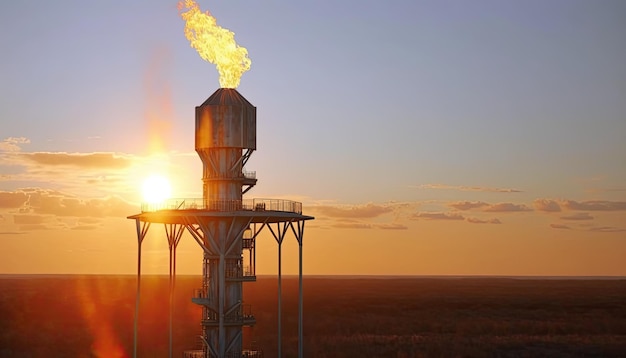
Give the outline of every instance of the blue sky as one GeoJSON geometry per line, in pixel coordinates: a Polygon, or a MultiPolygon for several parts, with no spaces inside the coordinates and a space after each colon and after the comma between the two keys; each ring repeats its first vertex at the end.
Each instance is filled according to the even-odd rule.
{"type": "MultiPolygon", "coordinates": [[[[258,108],[258,148],[247,166],[260,178],[250,195],[301,199],[319,219],[309,231],[330,250],[336,238],[366,237],[373,248],[389,231],[372,230],[377,225],[397,225],[397,238],[429,236],[440,242],[467,233],[469,215],[450,205],[461,202],[522,205],[530,210],[497,216],[502,225],[475,225],[471,235],[494,238],[525,228],[527,236],[577,240],[572,250],[581,253],[593,246],[602,267],[576,267],[577,255],[563,259],[563,270],[546,261],[542,273],[626,274],[626,269],[606,255],[625,254],[626,209],[626,4],[622,1],[308,1],[199,1],[201,8],[212,12],[220,25],[235,32],[238,43],[248,49],[253,67],[243,75],[239,91],[258,108]],[[578,221],[550,215],[539,203],[549,199],[565,211],[587,202],[572,214],[594,217],[578,221]],[[348,224],[329,208],[353,213],[348,224]],[[450,222],[438,214],[461,215],[465,223],[450,222]],[[451,232],[439,226],[458,225],[451,232]]],[[[201,196],[200,161],[193,154],[194,109],[219,87],[215,68],[202,60],[186,41],[175,1],[140,1],[125,2],[41,1],[0,3],[0,137],[4,151],[0,159],[0,189],[8,198],[23,189],[54,190],[81,200],[118,196],[136,205],[132,191],[143,170],[155,165],[149,141],[156,134],[164,144],[162,160],[173,177],[175,196],[201,196]],[[16,159],[15,154],[52,153],[51,157],[107,153],[144,166],[122,172],[104,163],[98,170],[70,163],[70,169],[40,159],[36,168],[16,159]],[[100,178],[110,177],[128,185],[107,185],[100,178]],[[84,169],[85,180],[76,180],[76,172],[84,169]]],[[[466,267],[451,258],[453,270],[442,266],[401,268],[380,273],[499,273],[496,257],[486,258],[484,266],[466,267]]],[[[12,234],[23,231],[13,217],[23,207],[7,205],[0,228],[12,234]]],[[[519,242],[530,251],[562,252],[558,243],[519,242]]],[[[502,268],[502,273],[535,273],[521,268],[502,268]]],[[[102,223],[91,225],[93,235],[103,235],[102,223]]],[[[495,219],[486,212],[475,213],[483,221],[495,219]]],[[[311,271],[325,273],[324,267],[312,266],[311,271]]],[[[340,272],[355,273],[337,263],[340,272]]],[[[131,227],[127,240],[134,240],[131,227]]],[[[403,249],[392,245],[389,252],[403,249]]]]}

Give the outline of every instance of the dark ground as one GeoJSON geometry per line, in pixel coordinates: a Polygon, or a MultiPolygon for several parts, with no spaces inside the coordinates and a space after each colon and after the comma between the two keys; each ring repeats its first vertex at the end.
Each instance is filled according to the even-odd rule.
{"type": "MultiPolygon", "coordinates": [[[[462,278],[354,278],[305,277],[304,286],[305,319],[305,356],[310,357],[626,357],[626,280],[462,278]]],[[[136,281],[134,276],[0,276],[0,357],[38,358],[42,357],[132,357],[136,281]]],[[[139,327],[139,357],[166,357],[168,350],[168,277],[143,275],[139,327]]],[[[275,357],[277,344],[277,281],[275,277],[260,277],[257,282],[244,284],[245,303],[251,304],[258,325],[245,331],[245,342],[263,349],[266,357],[275,357]]],[[[190,301],[193,291],[200,283],[200,277],[178,276],[176,289],[174,331],[174,357],[181,357],[182,350],[197,348],[200,310],[190,301]]],[[[297,278],[283,278],[283,351],[286,358],[297,354],[297,278]]]]}

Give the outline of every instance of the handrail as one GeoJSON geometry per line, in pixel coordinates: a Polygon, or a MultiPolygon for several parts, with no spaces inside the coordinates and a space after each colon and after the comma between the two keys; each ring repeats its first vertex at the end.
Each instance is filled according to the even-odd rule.
{"type": "Polygon", "coordinates": [[[256,171],[252,171],[242,170],[242,173],[245,178],[250,179],[256,179],[256,171]]]}
{"type": "Polygon", "coordinates": [[[172,198],[159,203],[141,203],[141,212],[152,212],[164,210],[196,210],[221,212],[242,211],[275,211],[302,214],[302,203],[294,201],[281,199],[265,199],[261,198],[237,200],[205,200],[202,198],[172,198]]]}

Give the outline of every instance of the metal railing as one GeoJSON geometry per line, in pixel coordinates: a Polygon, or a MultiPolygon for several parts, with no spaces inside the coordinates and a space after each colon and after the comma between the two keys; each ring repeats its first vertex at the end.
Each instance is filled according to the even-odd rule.
{"type": "Polygon", "coordinates": [[[196,298],[205,299],[209,299],[209,296],[208,296],[205,288],[196,288],[198,289],[194,289],[192,298],[193,297],[196,298]]]}
{"type": "Polygon", "coordinates": [[[256,179],[256,171],[250,171],[243,169],[240,173],[236,173],[229,175],[224,175],[223,173],[217,172],[210,172],[206,174],[208,179],[220,179],[218,178],[226,179],[241,178],[252,179],[256,179]]]}
{"type": "Polygon", "coordinates": [[[246,265],[242,266],[228,265],[228,263],[225,272],[225,279],[236,279],[255,278],[255,273],[250,266],[246,265]]]}
{"type": "MultiPolygon", "coordinates": [[[[264,358],[263,351],[258,349],[250,350],[252,349],[245,349],[240,352],[236,351],[234,352],[230,352],[226,354],[226,358],[264,358]]],[[[206,353],[201,349],[199,350],[188,350],[183,353],[183,358],[204,358],[208,356],[210,358],[216,358],[216,356],[210,353],[206,353]]]]}
{"type": "Polygon", "coordinates": [[[252,171],[242,170],[242,173],[245,178],[250,179],[256,179],[256,171],[252,171]]]}
{"type": "Polygon", "coordinates": [[[206,356],[205,352],[204,351],[200,349],[201,350],[188,350],[183,352],[183,358],[205,358],[206,356]]]}
{"type": "MultiPolygon", "coordinates": [[[[251,305],[245,304],[236,308],[232,311],[228,313],[224,314],[224,324],[241,324],[243,325],[255,323],[255,318],[251,311],[251,305]]],[[[202,321],[202,325],[213,326],[219,323],[219,318],[218,313],[209,309],[205,311],[202,321]]]]}
{"type": "Polygon", "coordinates": [[[302,214],[302,203],[289,200],[277,199],[254,199],[232,200],[205,200],[202,198],[173,198],[157,203],[141,203],[141,212],[152,212],[164,210],[197,210],[223,212],[238,211],[272,211],[289,212],[298,214],[302,214]]]}

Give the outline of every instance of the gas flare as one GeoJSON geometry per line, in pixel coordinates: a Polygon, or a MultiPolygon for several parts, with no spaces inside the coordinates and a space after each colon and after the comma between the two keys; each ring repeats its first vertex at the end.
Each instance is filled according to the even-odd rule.
{"type": "Polygon", "coordinates": [[[235,41],[233,32],[217,25],[216,20],[208,11],[204,13],[200,10],[199,5],[193,0],[186,0],[178,2],[178,7],[182,18],[185,22],[184,32],[186,37],[190,42],[191,47],[195,48],[201,57],[205,60],[216,65],[219,75],[220,88],[236,88],[239,84],[242,74],[250,69],[251,61],[248,57],[248,53],[247,49],[238,45],[235,41]]]}

